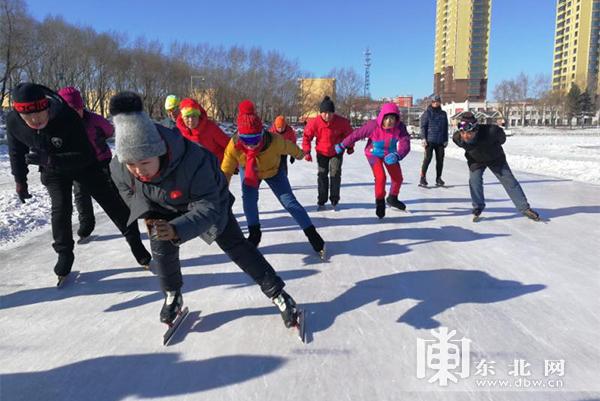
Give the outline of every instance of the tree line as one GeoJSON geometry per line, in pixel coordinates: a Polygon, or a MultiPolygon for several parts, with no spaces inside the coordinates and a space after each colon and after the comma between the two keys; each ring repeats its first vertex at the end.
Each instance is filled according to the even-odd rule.
{"type": "MultiPolygon", "coordinates": [[[[108,100],[116,92],[128,90],[140,93],[149,114],[156,118],[163,115],[163,102],[168,93],[183,97],[210,98],[207,107],[213,107],[218,120],[233,120],[237,113],[237,105],[245,98],[252,99],[264,120],[272,120],[278,114],[293,116],[299,115],[298,79],[312,77],[311,73],[302,70],[297,61],[288,59],[278,51],[266,51],[258,47],[247,48],[238,46],[228,48],[201,43],[197,44],[176,42],[166,45],[154,40],[139,38],[131,40],[125,34],[117,32],[99,33],[89,27],[76,26],[65,21],[60,17],[48,17],[40,22],[31,17],[23,0],[0,0],[0,105],[4,103],[12,87],[23,80],[43,84],[55,90],[63,86],[74,86],[80,89],[89,109],[106,115],[108,100]]],[[[348,115],[354,107],[362,87],[361,77],[351,68],[334,68],[328,76],[337,79],[336,106],[340,113],[348,115]]]]}
{"type": "Polygon", "coordinates": [[[570,126],[574,118],[577,124],[583,125],[591,120],[593,115],[600,109],[600,96],[594,94],[589,90],[583,90],[574,83],[568,92],[551,88],[550,77],[542,74],[531,76],[525,73],[521,73],[514,78],[501,81],[494,87],[493,96],[500,105],[500,112],[506,117],[510,115],[512,110],[522,110],[522,104],[527,103],[532,105],[539,111],[543,111],[550,116],[551,125],[557,125],[559,121],[566,119],[570,126]]]}

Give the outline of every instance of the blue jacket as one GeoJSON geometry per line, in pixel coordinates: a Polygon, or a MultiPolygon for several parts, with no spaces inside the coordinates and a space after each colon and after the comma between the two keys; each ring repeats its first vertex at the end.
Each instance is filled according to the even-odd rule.
{"type": "Polygon", "coordinates": [[[420,126],[421,138],[426,140],[429,144],[442,144],[448,141],[448,121],[446,112],[440,108],[434,109],[433,107],[429,106],[425,112],[421,115],[420,126]]]}

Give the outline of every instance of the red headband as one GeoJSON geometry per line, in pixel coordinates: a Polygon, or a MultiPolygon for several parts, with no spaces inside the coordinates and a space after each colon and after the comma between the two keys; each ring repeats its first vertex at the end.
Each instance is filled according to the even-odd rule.
{"type": "Polygon", "coordinates": [[[49,100],[46,98],[44,98],[39,100],[31,102],[13,102],[13,107],[16,112],[25,114],[39,112],[45,110],[49,107],[49,100]]]}

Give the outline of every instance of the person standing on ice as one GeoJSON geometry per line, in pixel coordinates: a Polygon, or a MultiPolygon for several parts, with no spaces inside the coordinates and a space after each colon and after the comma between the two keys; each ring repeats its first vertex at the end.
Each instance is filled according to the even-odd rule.
{"type": "Polygon", "coordinates": [[[110,100],[110,110],[115,126],[116,156],[111,163],[111,172],[113,179],[123,198],[131,208],[130,223],[143,218],[149,229],[151,248],[165,300],[160,312],[160,322],[171,324],[183,306],[182,290],[183,282],[178,248],[184,243],[199,236],[208,244],[216,242],[232,261],[258,284],[263,292],[279,309],[286,326],[291,327],[297,324],[297,309],[294,300],[283,289],[285,284],[259,251],[245,239],[231,209],[235,199],[228,189],[227,180],[220,169],[218,160],[210,151],[184,138],[175,131],[153,123],[143,109],[141,97],[131,92],[121,92],[110,100]]]}
{"type": "Polygon", "coordinates": [[[177,127],[183,136],[188,139],[199,144],[211,152],[218,158],[219,162],[222,162],[224,151],[229,142],[230,138],[221,129],[218,125],[209,119],[205,110],[194,100],[190,98],[184,98],[180,104],[180,115],[177,119],[177,127]]]}
{"type": "MultiPolygon", "coordinates": [[[[275,134],[279,134],[286,140],[296,144],[296,132],[292,127],[288,125],[286,120],[283,115],[278,115],[275,119],[272,126],[270,127],[269,132],[275,134]]],[[[287,165],[287,155],[282,155],[281,158],[280,168],[284,170],[285,174],[287,175],[288,166],[287,165]]],[[[295,158],[290,156],[290,164],[293,164],[295,162],[295,158]]]]}
{"type": "Polygon", "coordinates": [[[163,119],[160,123],[164,126],[168,128],[172,129],[176,128],[176,122],[180,114],[180,99],[175,95],[170,94],[166,97],[164,106],[167,117],[163,119]]]}
{"type": "MultiPolygon", "coordinates": [[[[61,96],[68,106],[75,110],[82,120],[86,130],[88,139],[94,151],[95,156],[106,175],[106,179],[110,182],[110,174],[108,170],[108,166],[112,157],[112,153],[107,143],[107,139],[113,136],[114,129],[110,122],[100,115],[84,109],[84,104],[80,92],[74,87],[64,87],[57,92],[61,96]]],[[[80,241],[84,240],[91,235],[95,227],[95,219],[91,196],[77,181],[74,181],[73,188],[74,201],[78,212],[79,224],[77,234],[80,238],[80,241]]]]}
{"type": "Polygon", "coordinates": [[[12,90],[13,110],[7,116],[7,136],[11,168],[16,184],[16,191],[22,203],[30,197],[27,185],[28,165],[38,165],[41,173],[40,177],[49,194],[51,202],[51,221],[54,249],[58,254],[58,260],[54,267],[54,272],[59,278],[59,285],[71,271],[74,260],[73,250],[74,246],[71,223],[72,213],[72,187],[75,180],[96,200],[125,237],[138,263],[145,266],[149,264],[151,256],[142,243],[137,223],[127,225],[129,210],[113,186],[107,178],[96,158],[89,142],[83,121],[75,111],[69,107],[59,95],[44,86],[31,83],[20,83],[12,90]]]}
{"type": "Polygon", "coordinates": [[[505,131],[497,125],[479,124],[472,112],[466,112],[461,116],[458,126],[458,131],[454,133],[453,138],[454,143],[465,150],[465,156],[470,171],[469,186],[473,208],[472,212],[474,220],[478,219],[485,207],[483,180],[483,173],[488,167],[498,179],[517,208],[523,215],[533,220],[540,220],[539,214],[531,209],[526,197],[520,185],[513,175],[502,147],[506,140],[505,131]]]}
{"type": "MultiPolygon", "coordinates": [[[[335,106],[329,96],[325,96],[319,107],[320,113],[318,116],[308,122],[303,133],[303,143],[302,148],[305,154],[305,160],[312,162],[311,149],[312,138],[316,138],[316,148],[318,168],[318,197],[317,204],[318,210],[324,210],[329,194],[329,199],[334,209],[340,201],[340,194],[343,154],[336,154],[335,145],[339,143],[348,135],[353,131],[349,121],[335,113],[335,106]]],[[[350,147],[345,151],[349,154],[353,154],[354,149],[350,147]]]]}
{"type": "Polygon", "coordinates": [[[403,181],[402,171],[399,163],[410,151],[410,138],[405,126],[400,120],[400,111],[394,103],[385,103],[382,107],[377,118],[366,123],[361,127],[354,131],[335,147],[337,153],[342,154],[345,149],[353,147],[358,140],[368,138],[365,150],[365,154],[373,173],[375,180],[375,192],[376,214],[381,220],[385,215],[385,203],[401,210],[406,210],[405,204],[398,199],[399,190],[403,181]],[[389,196],[385,198],[386,175],[385,168],[389,172],[391,183],[389,196]]]}
{"type": "Polygon", "coordinates": [[[428,183],[426,179],[426,174],[434,152],[436,157],[436,186],[444,186],[445,182],[442,179],[443,166],[445,150],[448,143],[448,120],[446,112],[441,107],[441,97],[436,95],[431,102],[431,104],[421,116],[420,123],[420,131],[424,149],[424,157],[422,165],[419,186],[427,187],[428,183]]]}
{"type": "Polygon", "coordinates": [[[232,139],[225,151],[224,159],[221,167],[229,182],[235,170],[239,167],[242,187],[243,207],[247,221],[249,233],[248,241],[257,247],[262,237],[260,225],[258,206],[259,188],[261,180],[265,181],[269,186],[282,205],[291,215],[304,232],[314,250],[324,258],[324,241],[317,231],[306,211],[293,194],[286,172],[280,168],[281,155],[289,155],[296,158],[302,158],[305,154],[296,144],[284,139],[281,135],[264,132],[261,118],[255,113],[254,104],[249,100],[245,100],[240,103],[237,120],[238,132],[232,139]]]}

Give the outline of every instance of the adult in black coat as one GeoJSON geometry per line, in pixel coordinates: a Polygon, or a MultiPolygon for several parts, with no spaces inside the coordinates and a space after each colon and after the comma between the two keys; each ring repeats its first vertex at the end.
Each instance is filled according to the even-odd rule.
{"type": "Polygon", "coordinates": [[[470,172],[469,186],[473,205],[473,216],[478,217],[485,207],[485,202],[483,186],[483,173],[488,167],[498,179],[515,205],[517,209],[527,217],[539,221],[539,214],[531,209],[526,197],[520,185],[513,175],[507,162],[502,146],[507,140],[503,129],[496,125],[478,124],[474,115],[469,111],[462,115],[458,126],[459,130],[453,135],[453,140],[456,145],[464,149],[470,172]]]}
{"type": "Polygon", "coordinates": [[[422,115],[420,121],[420,130],[424,148],[424,159],[422,164],[420,180],[419,186],[427,186],[426,174],[434,152],[436,156],[436,185],[441,186],[446,185],[442,178],[443,164],[445,152],[445,148],[448,143],[448,120],[446,112],[441,107],[441,100],[440,96],[435,96],[427,109],[422,115]]]}
{"type": "Polygon", "coordinates": [[[31,83],[21,83],[14,88],[12,94],[14,110],[9,113],[7,119],[7,138],[11,168],[16,184],[16,191],[22,203],[31,198],[27,185],[28,165],[37,165],[41,174],[41,182],[47,188],[51,201],[51,219],[54,249],[58,254],[58,260],[53,270],[59,277],[59,282],[70,273],[74,260],[72,226],[72,188],[74,180],[84,187],[104,210],[125,237],[138,263],[145,266],[150,262],[151,256],[142,243],[137,223],[127,226],[129,209],[120,197],[116,189],[103,171],[95,156],[81,119],[74,110],[67,106],[61,97],[46,87],[31,83]]]}

